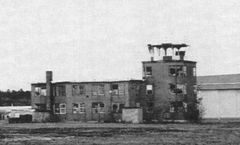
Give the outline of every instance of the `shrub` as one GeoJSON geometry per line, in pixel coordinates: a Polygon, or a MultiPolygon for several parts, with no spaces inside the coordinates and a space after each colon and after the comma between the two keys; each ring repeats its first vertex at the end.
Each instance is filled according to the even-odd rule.
{"type": "Polygon", "coordinates": [[[205,112],[204,108],[201,103],[202,99],[203,98],[198,98],[196,101],[188,103],[187,108],[186,118],[189,122],[194,123],[201,123],[203,119],[203,116],[205,112]]]}
{"type": "Polygon", "coordinates": [[[60,117],[54,114],[51,115],[46,118],[46,122],[54,123],[61,122],[61,121],[60,117]]]}

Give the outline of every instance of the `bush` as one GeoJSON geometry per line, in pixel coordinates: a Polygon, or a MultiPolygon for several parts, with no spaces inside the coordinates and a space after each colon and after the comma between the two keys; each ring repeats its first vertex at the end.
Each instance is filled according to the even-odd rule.
{"type": "Polygon", "coordinates": [[[202,99],[200,98],[198,99],[194,102],[188,103],[187,108],[186,118],[189,122],[194,123],[201,123],[203,119],[203,116],[205,111],[202,105],[201,106],[201,101],[202,99]]]}
{"type": "Polygon", "coordinates": [[[54,123],[61,122],[61,121],[60,117],[54,114],[51,115],[46,118],[46,122],[54,123]]]}

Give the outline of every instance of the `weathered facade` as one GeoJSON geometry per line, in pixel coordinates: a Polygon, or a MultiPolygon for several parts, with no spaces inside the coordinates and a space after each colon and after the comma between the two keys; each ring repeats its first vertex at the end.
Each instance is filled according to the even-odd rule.
{"type": "Polygon", "coordinates": [[[196,100],[196,94],[194,90],[194,86],[196,86],[196,62],[192,61],[188,61],[184,60],[184,55],[179,49],[186,46],[184,44],[180,45],[168,44],[164,44],[160,45],[149,45],[149,49],[150,53],[154,51],[154,47],[160,50],[162,49],[165,51],[163,57],[162,55],[162,60],[156,60],[156,62],[152,56],[151,61],[142,61],[143,67],[143,79],[145,80],[146,90],[146,94],[145,101],[154,108],[152,111],[153,112],[152,116],[147,116],[150,118],[156,118],[156,114],[162,119],[170,119],[174,117],[174,119],[184,119],[184,115],[187,111],[187,104],[196,100]],[[172,49],[171,56],[167,56],[168,49],[172,49]],[[179,57],[174,58],[175,54],[181,54],[179,57]],[[159,116],[159,112],[161,115],[159,116]]]}
{"type": "MultiPolygon", "coordinates": [[[[139,102],[140,94],[142,86],[142,80],[124,80],[122,81],[100,82],[64,82],[52,83],[51,85],[52,103],[52,112],[58,115],[62,120],[77,121],[101,121],[107,119],[109,116],[110,111],[114,111],[113,115],[115,119],[121,119],[122,107],[135,107],[139,102]]],[[[41,112],[47,111],[51,111],[51,110],[47,108],[48,100],[47,93],[46,84],[39,83],[37,84],[32,84],[32,107],[41,112]]]]}
{"type": "MultiPolygon", "coordinates": [[[[59,116],[61,120],[82,121],[100,121],[108,119],[109,115],[116,119],[121,119],[122,115],[122,108],[126,107],[131,108],[143,108],[143,120],[164,119],[172,119],[174,115],[175,119],[185,119],[184,115],[187,111],[187,103],[196,101],[196,94],[194,91],[194,86],[196,86],[196,62],[184,60],[185,51],[180,51],[180,49],[188,46],[184,44],[163,44],[159,45],[149,45],[149,50],[152,55],[155,49],[160,50],[164,49],[165,53],[160,60],[154,60],[153,55],[150,61],[142,61],[143,71],[143,79],[141,80],[104,81],[100,82],[58,82],[52,83],[52,73],[47,71],[46,83],[40,83],[32,84],[32,105],[38,112],[49,112],[51,114],[55,114],[59,116]],[[168,49],[172,50],[171,56],[167,55],[168,49]]],[[[41,118],[36,118],[36,120],[41,120],[41,118]]],[[[42,116],[39,114],[35,116],[42,116]]],[[[47,115],[43,113],[46,117],[47,115]]]]}

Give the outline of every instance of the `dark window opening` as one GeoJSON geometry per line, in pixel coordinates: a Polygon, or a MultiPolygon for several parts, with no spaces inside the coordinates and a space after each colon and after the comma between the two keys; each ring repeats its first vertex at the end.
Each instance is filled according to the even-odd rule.
{"type": "Polygon", "coordinates": [[[124,84],[112,84],[111,91],[113,95],[123,95],[124,93],[124,84]]]}
{"type": "Polygon", "coordinates": [[[149,113],[153,113],[154,103],[152,102],[147,102],[147,112],[149,113]]]}
{"type": "Polygon", "coordinates": [[[122,113],[122,109],[125,107],[125,103],[113,103],[112,106],[113,112],[116,113],[122,113]]]}
{"type": "Polygon", "coordinates": [[[117,104],[113,104],[112,106],[114,114],[115,112],[116,114],[118,107],[118,105],[117,104]]]}
{"type": "Polygon", "coordinates": [[[54,113],[56,114],[60,114],[60,110],[59,103],[56,103],[54,106],[54,113]]]}
{"type": "Polygon", "coordinates": [[[185,66],[169,66],[169,76],[187,76],[187,67],[185,66]]]}
{"type": "Polygon", "coordinates": [[[66,103],[56,103],[54,106],[54,113],[57,114],[66,114],[66,103]]]}
{"type": "Polygon", "coordinates": [[[171,93],[184,94],[186,94],[186,85],[182,84],[176,84],[178,85],[173,84],[169,84],[169,88],[171,93]]]}
{"type": "Polygon", "coordinates": [[[146,75],[148,76],[152,75],[152,67],[146,67],[146,75]]]}
{"type": "Polygon", "coordinates": [[[84,95],[85,93],[85,89],[83,85],[81,85],[79,86],[80,92],[79,91],[80,95],[84,95]]]}
{"type": "Polygon", "coordinates": [[[92,109],[93,113],[104,113],[104,107],[105,107],[104,103],[98,102],[94,102],[96,103],[92,103],[92,109]]]}
{"type": "Polygon", "coordinates": [[[173,93],[175,93],[176,86],[173,84],[169,84],[170,88],[170,92],[173,93]]]}
{"type": "Polygon", "coordinates": [[[171,106],[169,112],[173,113],[174,112],[181,112],[185,111],[183,104],[183,102],[171,102],[171,106]]]}
{"type": "Polygon", "coordinates": [[[79,111],[79,104],[75,103],[73,103],[73,114],[77,114],[79,111]]]}
{"type": "Polygon", "coordinates": [[[117,90],[116,89],[118,90],[118,84],[113,84],[112,87],[113,90],[117,90]]]}
{"type": "Polygon", "coordinates": [[[112,93],[114,94],[118,94],[119,92],[118,88],[119,90],[119,85],[117,84],[113,84],[112,87],[112,93]]]}

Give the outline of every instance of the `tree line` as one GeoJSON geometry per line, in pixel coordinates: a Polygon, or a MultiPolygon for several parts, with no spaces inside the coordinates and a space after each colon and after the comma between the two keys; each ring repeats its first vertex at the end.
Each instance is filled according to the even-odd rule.
{"type": "Polygon", "coordinates": [[[30,106],[31,104],[31,92],[29,91],[25,91],[21,89],[17,91],[15,90],[9,90],[9,89],[6,91],[1,91],[0,89],[0,106],[12,106],[10,105],[17,106],[30,106]]]}

